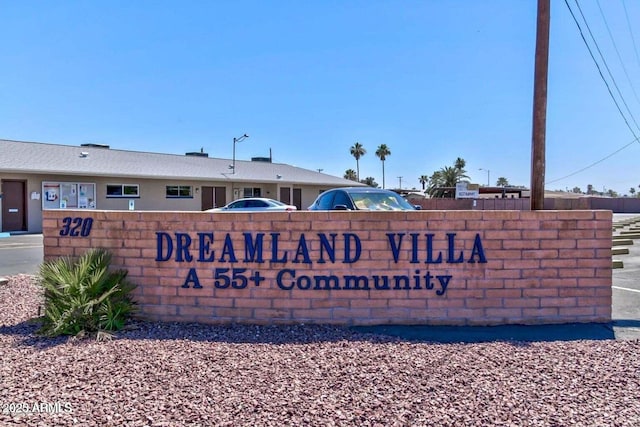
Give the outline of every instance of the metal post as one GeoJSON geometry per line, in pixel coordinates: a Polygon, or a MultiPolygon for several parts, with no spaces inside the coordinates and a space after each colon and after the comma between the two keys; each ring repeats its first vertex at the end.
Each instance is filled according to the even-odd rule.
{"type": "Polygon", "coordinates": [[[240,137],[236,138],[235,136],[233,139],[233,148],[232,167],[232,174],[235,174],[236,170],[235,165],[235,163],[236,143],[241,141],[249,137],[246,133],[240,137]]]}
{"type": "Polygon", "coordinates": [[[491,186],[490,185],[490,170],[481,168],[479,168],[479,170],[483,170],[487,172],[487,187],[491,186]]]}

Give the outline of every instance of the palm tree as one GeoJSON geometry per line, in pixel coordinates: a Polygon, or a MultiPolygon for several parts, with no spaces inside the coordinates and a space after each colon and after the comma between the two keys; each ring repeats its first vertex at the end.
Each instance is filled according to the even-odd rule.
{"type": "Polygon", "coordinates": [[[385,186],[385,178],[384,163],[386,159],[387,156],[391,155],[391,151],[390,150],[387,146],[386,144],[381,144],[378,148],[375,153],[377,157],[381,160],[382,164],[382,174],[383,178],[382,187],[384,190],[385,186]]]}
{"type": "Polygon", "coordinates": [[[360,182],[372,187],[377,188],[378,186],[379,185],[375,182],[375,178],[371,177],[368,177],[364,179],[360,181],[360,182]]]}
{"type": "Polygon", "coordinates": [[[427,189],[427,193],[432,197],[434,197],[437,189],[443,186],[443,180],[440,171],[435,171],[431,176],[429,179],[429,186],[427,189]]]}
{"type": "Polygon", "coordinates": [[[504,177],[499,177],[496,183],[497,186],[501,186],[504,187],[509,185],[508,180],[504,177]]]}
{"type": "Polygon", "coordinates": [[[419,177],[419,182],[421,183],[423,192],[425,191],[425,185],[429,182],[429,178],[427,175],[423,175],[419,177]]]}
{"type": "Polygon", "coordinates": [[[443,186],[448,187],[455,187],[458,182],[462,181],[462,178],[469,178],[465,175],[461,175],[461,170],[455,167],[446,166],[441,169],[441,174],[443,181],[443,186]]]}
{"type": "Polygon", "coordinates": [[[356,174],[356,180],[359,180],[359,160],[362,156],[366,154],[366,150],[364,149],[363,145],[358,142],[356,142],[350,149],[351,154],[356,160],[357,169],[356,174]]]}
{"type": "Polygon", "coordinates": [[[633,197],[636,191],[634,187],[631,187],[629,190],[630,193],[632,197],[633,197]]]}
{"type": "Polygon", "coordinates": [[[464,169],[466,165],[466,161],[463,159],[459,157],[458,157],[455,162],[454,165],[455,168],[462,171],[464,172],[462,173],[466,173],[466,171],[464,171],[464,169]]]}
{"type": "Polygon", "coordinates": [[[349,169],[345,171],[344,178],[350,180],[354,181],[358,181],[357,178],[356,171],[353,170],[353,169],[349,169]]]}

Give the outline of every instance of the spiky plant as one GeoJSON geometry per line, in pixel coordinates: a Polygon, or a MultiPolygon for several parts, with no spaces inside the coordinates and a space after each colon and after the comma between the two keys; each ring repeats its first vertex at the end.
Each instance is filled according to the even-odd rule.
{"type": "Polygon", "coordinates": [[[75,260],[68,257],[59,258],[42,264],[39,271],[39,283],[44,289],[44,315],[41,319],[42,325],[38,332],[47,336],[71,335],[78,336],[95,332],[100,336],[122,329],[126,321],[135,310],[135,304],[129,296],[135,286],[126,280],[127,270],[110,271],[111,254],[106,249],[91,249],[79,258],[75,260]]]}

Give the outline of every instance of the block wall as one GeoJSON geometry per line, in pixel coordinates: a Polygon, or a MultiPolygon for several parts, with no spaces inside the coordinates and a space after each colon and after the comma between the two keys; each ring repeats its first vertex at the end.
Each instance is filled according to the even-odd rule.
{"type": "Polygon", "coordinates": [[[134,294],[142,314],[153,320],[213,323],[254,323],[258,324],[313,323],[362,325],[385,324],[479,325],[585,322],[608,322],[611,318],[612,279],[611,262],[612,215],[611,211],[461,211],[234,213],[56,210],[44,212],[43,225],[45,261],[61,256],[79,256],[90,248],[107,248],[113,253],[113,267],[128,270],[128,278],[138,286],[134,294]]]}

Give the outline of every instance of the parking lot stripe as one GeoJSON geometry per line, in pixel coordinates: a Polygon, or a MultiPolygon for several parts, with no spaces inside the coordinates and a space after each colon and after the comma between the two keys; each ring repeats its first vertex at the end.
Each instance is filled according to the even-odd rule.
{"type": "Polygon", "coordinates": [[[624,288],[625,287],[612,286],[613,289],[623,290],[626,291],[640,293],[640,290],[636,289],[624,288]]]}

